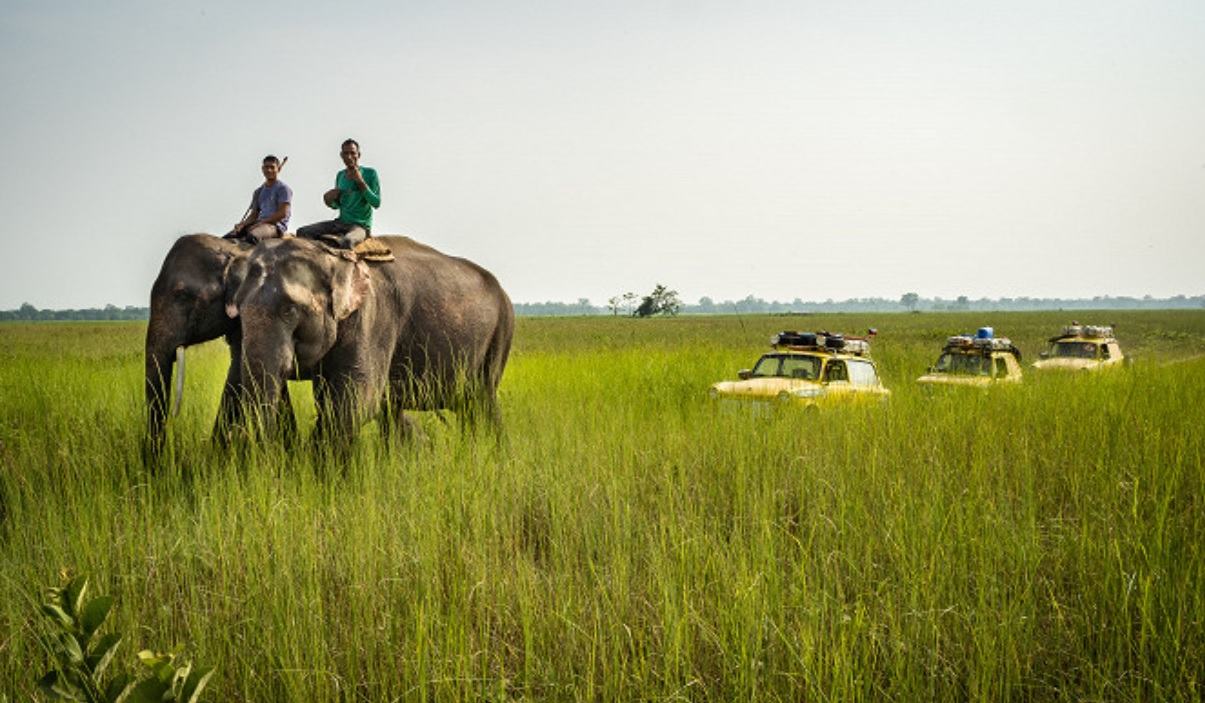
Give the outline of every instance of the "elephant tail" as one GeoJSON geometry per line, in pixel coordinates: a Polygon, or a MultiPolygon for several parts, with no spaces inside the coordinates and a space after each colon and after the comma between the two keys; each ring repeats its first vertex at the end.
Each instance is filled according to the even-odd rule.
{"type": "Polygon", "coordinates": [[[483,366],[483,379],[486,392],[491,397],[495,395],[507,362],[512,341],[514,328],[514,312],[509,300],[503,296],[504,305],[486,351],[483,366]]]}

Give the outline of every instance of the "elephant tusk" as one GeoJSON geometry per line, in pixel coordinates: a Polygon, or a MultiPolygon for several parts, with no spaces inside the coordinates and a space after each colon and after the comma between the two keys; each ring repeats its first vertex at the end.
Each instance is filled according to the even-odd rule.
{"type": "Polygon", "coordinates": [[[176,348],[176,358],[178,369],[176,375],[176,391],[172,411],[172,417],[178,416],[182,398],[184,386],[185,364],[185,348],[182,346],[176,348]]]}

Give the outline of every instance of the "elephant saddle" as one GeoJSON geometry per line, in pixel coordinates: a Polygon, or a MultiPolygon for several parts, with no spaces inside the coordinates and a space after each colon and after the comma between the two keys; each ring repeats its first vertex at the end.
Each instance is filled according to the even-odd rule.
{"type": "Polygon", "coordinates": [[[324,237],[320,237],[318,241],[326,245],[328,252],[337,256],[369,262],[387,262],[396,259],[388,245],[375,238],[367,238],[357,243],[351,251],[336,246],[332,246],[325,242],[324,237]]]}
{"type": "Polygon", "coordinates": [[[393,261],[395,258],[389,246],[377,239],[369,237],[356,244],[352,251],[362,260],[372,262],[380,262],[393,261]]]}

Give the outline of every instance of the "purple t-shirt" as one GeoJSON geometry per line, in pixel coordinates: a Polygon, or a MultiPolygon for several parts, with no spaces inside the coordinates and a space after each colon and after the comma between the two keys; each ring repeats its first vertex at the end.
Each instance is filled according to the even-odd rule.
{"type": "MultiPolygon", "coordinates": [[[[292,197],[292,190],[283,182],[278,180],[269,185],[264,185],[257,189],[253,197],[253,205],[256,209],[257,219],[262,220],[273,215],[282,203],[291,203],[292,197]]],[[[281,233],[286,232],[290,215],[286,215],[283,219],[274,224],[281,233]]]]}

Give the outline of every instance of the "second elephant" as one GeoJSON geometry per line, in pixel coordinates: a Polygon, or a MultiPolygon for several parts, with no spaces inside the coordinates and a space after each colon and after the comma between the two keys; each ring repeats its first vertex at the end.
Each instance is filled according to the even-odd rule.
{"type": "Polygon", "coordinates": [[[494,276],[479,266],[404,237],[380,237],[396,257],[390,262],[368,263],[347,252],[302,239],[271,240],[258,246],[246,261],[242,282],[227,313],[240,318],[242,333],[242,378],[252,391],[266,429],[274,429],[279,396],[289,379],[313,379],[318,409],[317,436],[347,443],[365,420],[381,413],[386,434],[393,423],[406,430],[405,410],[451,409],[470,422],[482,416],[497,430],[501,422],[496,395],[515,331],[513,305],[494,276]]]}

